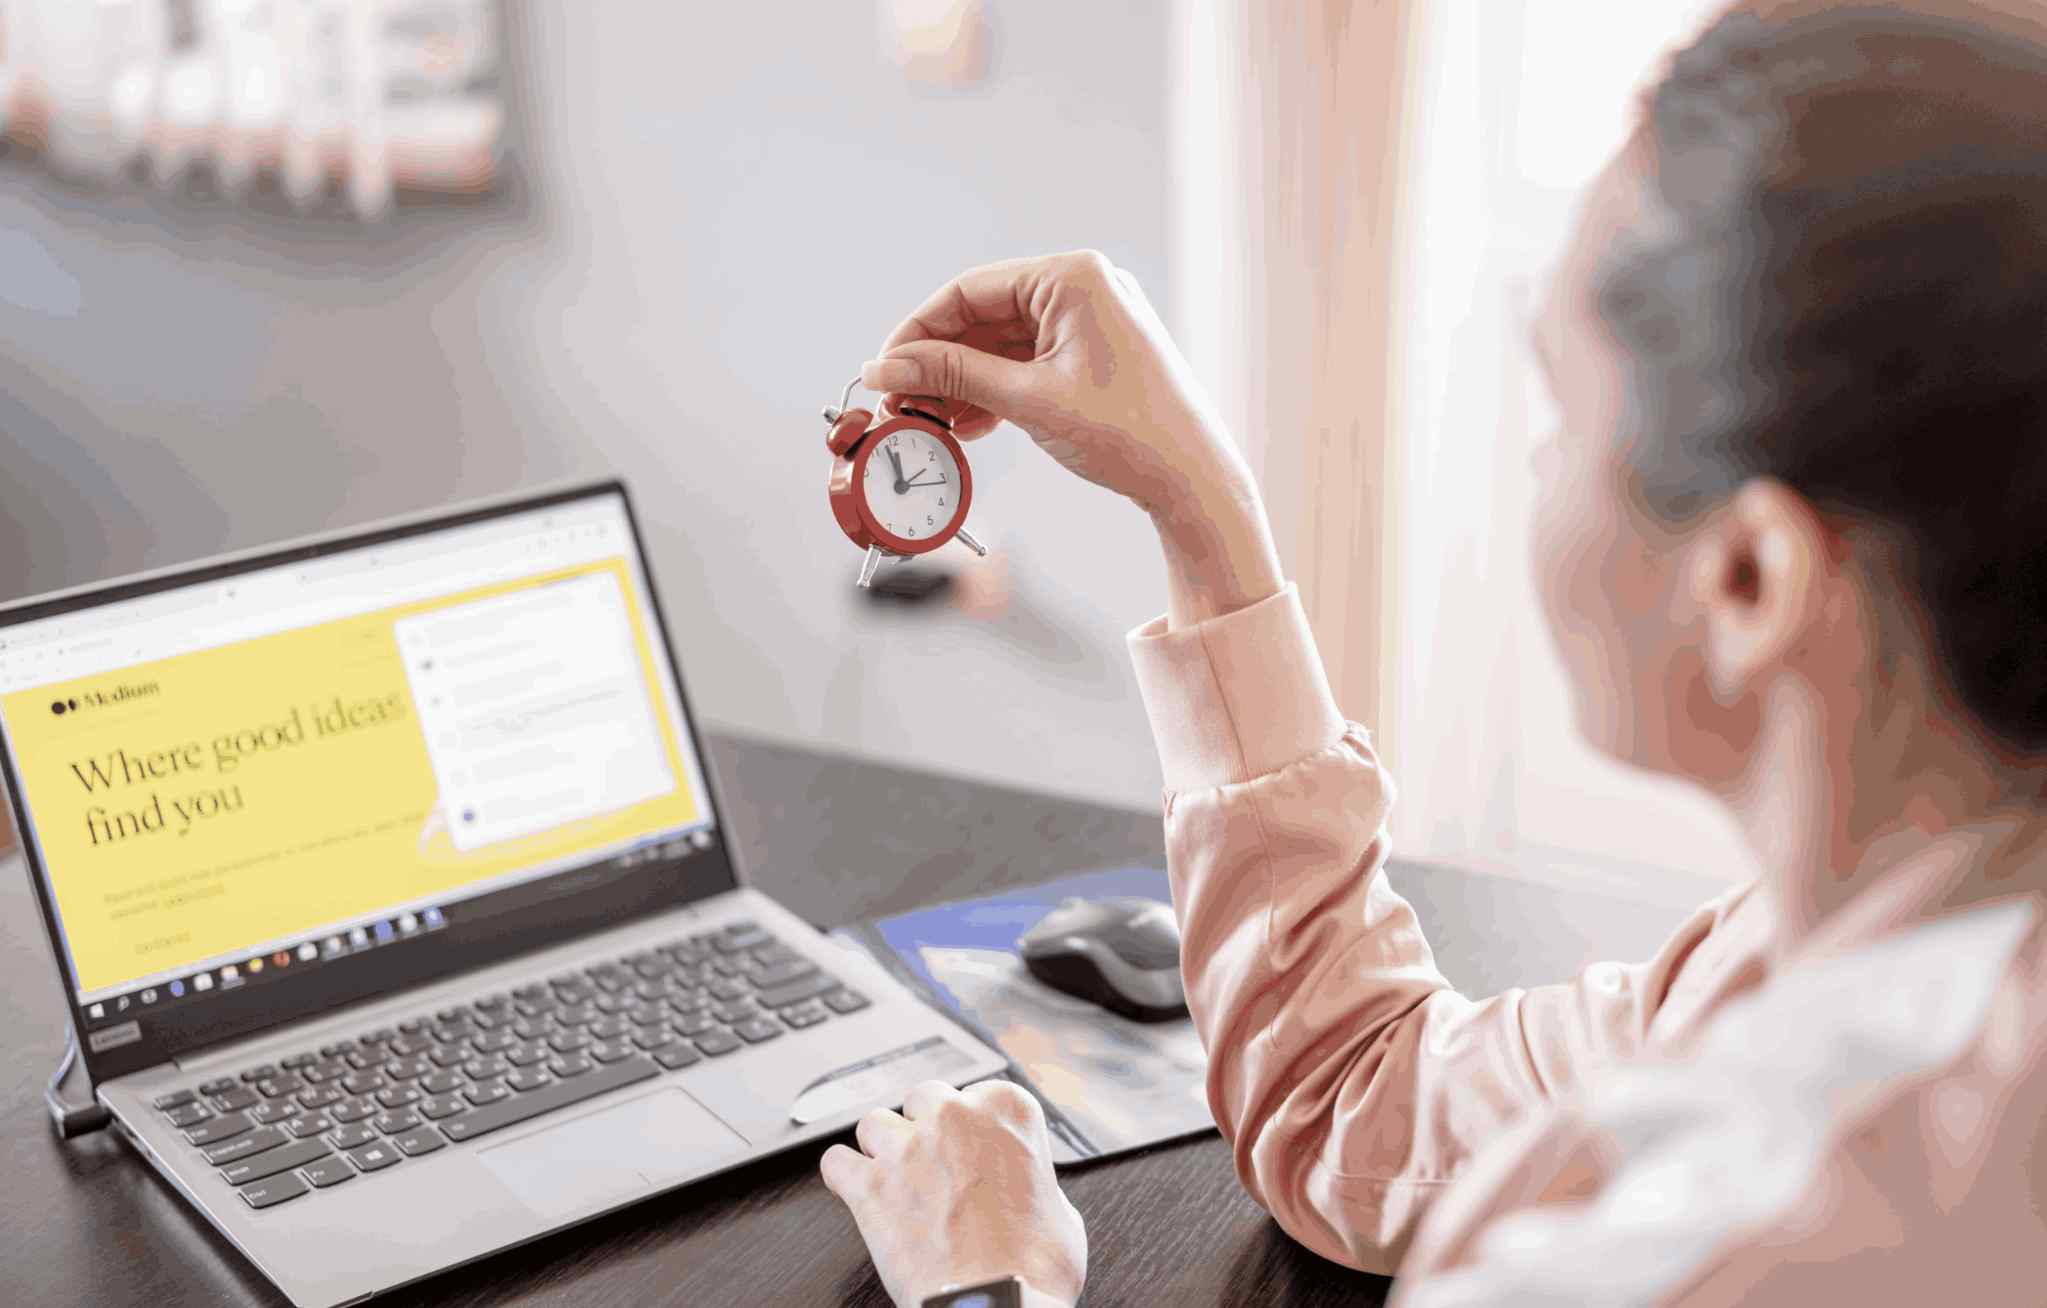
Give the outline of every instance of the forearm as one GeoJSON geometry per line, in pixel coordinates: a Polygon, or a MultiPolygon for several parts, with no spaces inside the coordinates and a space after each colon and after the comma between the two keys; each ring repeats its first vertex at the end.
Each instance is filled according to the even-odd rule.
{"type": "Polygon", "coordinates": [[[1022,1298],[1024,1308],[1073,1308],[1072,1304],[1066,1300],[1039,1290],[1025,1281],[1022,1298]]]}
{"type": "Polygon", "coordinates": [[[1277,593],[1284,586],[1284,577],[1262,500],[1248,474],[1234,475],[1224,472],[1192,482],[1184,500],[1152,514],[1166,563],[1168,628],[1179,629],[1247,606],[1277,593]]]}

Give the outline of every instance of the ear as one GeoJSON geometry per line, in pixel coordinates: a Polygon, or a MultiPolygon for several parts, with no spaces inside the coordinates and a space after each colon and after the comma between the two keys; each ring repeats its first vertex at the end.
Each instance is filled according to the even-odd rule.
{"type": "Polygon", "coordinates": [[[1716,700],[1730,705],[1754,690],[1775,669],[1790,661],[1823,612],[1824,591],[1831,564],[1825,529],[1805,499],[1778,481],[1761,479],[1744,484],[1695,542],[1691,566],[1692,594],[1704,616],[1706,676],[1716,700]]]}

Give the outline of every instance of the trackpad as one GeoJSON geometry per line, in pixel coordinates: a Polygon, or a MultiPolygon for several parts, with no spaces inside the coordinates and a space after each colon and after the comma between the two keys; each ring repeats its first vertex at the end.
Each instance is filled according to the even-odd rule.
{"type": "Polygon", "coordinates": [[[562,1218],[607,1204],[622,1203],[652,1189],[707,1170],[746,1151],[746,1141],[677,1087],[666,1087],[642,1098],[594,1113],[510,1143],[484,1149],[479,1156],[497,1177],[538,1213],[549,1218],[562,1218]]]}

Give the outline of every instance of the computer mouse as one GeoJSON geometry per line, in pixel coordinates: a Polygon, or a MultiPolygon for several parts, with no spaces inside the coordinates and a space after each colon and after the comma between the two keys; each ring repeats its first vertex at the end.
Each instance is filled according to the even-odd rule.
{"type": "Polygon", "coordinates": [[[1097,900],[1067,899],[1018,940],[1019,953],[1030,973],[1057,990],[1082,998],[1138,1021],[1164,1021],[1188,1012],[1179,968],[1180,934],[1170,906],[1155,900],[1132,897],[1107,897],[1097,900]]]}

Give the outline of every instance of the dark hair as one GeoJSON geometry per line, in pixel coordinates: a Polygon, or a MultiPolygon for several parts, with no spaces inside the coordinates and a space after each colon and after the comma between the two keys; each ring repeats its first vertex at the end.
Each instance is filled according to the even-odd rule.
{"type": "Polygon", "coordinates": [[[1965,3],[1805,3],[1736,6],[1679,54],[1649,94],[1632,148],[1644,171],[1643,217],[1599,259],[1593,278],[1595,308],[1626,356],[1626,459],[1633,491],[1655,516],[1681,523],[1723,501],[1748,478],[1778,478],[1827,516],[1880,538],[1954,694],[1991,737],[2027,755],[2047,750],[2047,39],[2012,15],[1965,3]]]}

